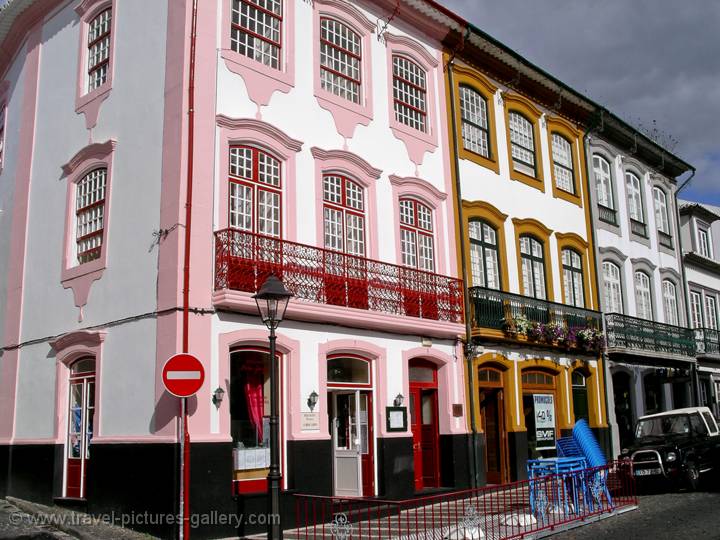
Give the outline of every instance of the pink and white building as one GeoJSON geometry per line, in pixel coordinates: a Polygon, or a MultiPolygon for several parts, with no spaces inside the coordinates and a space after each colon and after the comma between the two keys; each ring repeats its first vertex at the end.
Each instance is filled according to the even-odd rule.
{"type": "MultiPolygon", "coordinates": [[[[458,277],[442,50],[443,27],[430,18],[432,4],[423,1],[265,0],[204,0],[194,5],[190,0],[11,0],[0,14],[0,493],[45,502],[73,502],[93,512],[177,512],[178,401],[164,390],[160,375],[164,360],[185,348],[203,361],[207,380],[189,404],[192,443],[191,512],[264,512],[269,403],[267,334],[251,297],[272,272],[295,294],[277,334],[281,367],[281,468],[285,503],[292,504],[293,491],[328,495],[404,497],[430,487],[461,487],[467,485],[467,427],[460,336],[464,333],[461,284],[458,277]],[[190,40],[194,14],[197,18],[197,40],[190,40]]],[[[202,536],[228,536],[235,531],[216,527],[196,531],[202,536]]],[[[166,536],[172,528],[157,522],[140,528],[166,536]]]]}

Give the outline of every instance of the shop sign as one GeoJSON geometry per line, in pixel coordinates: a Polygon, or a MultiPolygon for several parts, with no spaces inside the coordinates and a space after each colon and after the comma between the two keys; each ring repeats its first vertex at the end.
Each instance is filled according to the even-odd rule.
{"type": "Polygon", "coordinates": [[[319,413],[311,412],[303,412],[301,415],[301,431],[319,431],[320,427],[320,418],[319,413]]]}
{"type": "Polygon", "coordinates": [[[554,396],[551,394],[533,394],[534,404],[535,423],[537,450],[548,450],[556,448],[555,437],[554,396]]]}

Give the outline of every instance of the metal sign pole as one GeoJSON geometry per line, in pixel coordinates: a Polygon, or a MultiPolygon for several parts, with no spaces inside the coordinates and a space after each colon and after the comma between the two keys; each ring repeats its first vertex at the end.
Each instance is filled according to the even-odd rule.
{"type": "Polygon", "coordinates": [[[187,513],[187,502],[188,496],[186,482],[186,469],[187,465],[186,461],[187,441],[188,434],[187,431],[187,421],[186,398],[180,398],[180,416],[179,420],[180,440],[180,466],[179,499],[179,514],[182,518],[178,532],[178,536],[180,540],[189,540],[189,535],[186,537],[187,513]]]}

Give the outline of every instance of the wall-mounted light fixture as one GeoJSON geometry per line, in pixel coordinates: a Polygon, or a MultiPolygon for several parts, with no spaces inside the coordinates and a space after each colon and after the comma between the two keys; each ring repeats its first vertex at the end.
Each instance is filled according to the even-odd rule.
{"type": "Polygon", "coordinates": [[[222,402],[223,401],[225,392],[223,388],[219,387],[213,392],[212,400],[213,404],[217,407],[219,408],[219,407],[222,402]]]}
{"type": "Polygon", "coordinates": [[[394,406],[397,407],[402,407],[402,406],[404,402],[404,396],[401,394],[399,394],[395,397],[394,402],[394,406]]]}
{"type": "Polygon", "coordinates": [[[318,401],[319,396],[317,392],[316,391],[312,391],[307,400],[307,404],[310,409],[311,413],[314,409],[318,401]]]}

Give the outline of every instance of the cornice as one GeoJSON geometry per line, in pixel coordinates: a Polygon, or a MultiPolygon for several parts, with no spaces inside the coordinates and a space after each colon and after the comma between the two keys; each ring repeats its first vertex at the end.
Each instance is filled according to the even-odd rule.
{"type": "Polygon", "coordinates": [[[434,68],[438,66],[438,60],[431,55],[421,44],[414,40],[404,36],[401,36],[385,32],[384,36],[387,43],[391,45],[398,45],[407,47],[420,56],[423,62],[427,65],[434,68]]]}
{"type": "Polygon", "coordinates": [[[61,352],[70,347],[78,345],[83,345],[89,347],[94,347],[99,345],[104,342],[107,332],[100,331],[79,330],[64,334],[49,342],[56,354],[61,352]]]}
{"type": "Polygon", "coordinates": [[[555,235],[559,243],[566,242],[572,242],[577,244],[587,249],[589,245],[587,241],[579,235],[575,233],[564,233],[556,232],[555,235]]]}
{"type": "Polygon", "coordinates": [[[512,218],[512,222],[516,228],[521,227],[535,228],[541,230],[548,237],[554,232],[539,221],[533,218],[512,218]]]}
{"type": "Polygon", "coordinates": [[[76,13],[82,17],[89,12],[94,9],[99,5],[103,5],[105,4],[110,5],[112,2],[112,0],[82,0],[74,9],[76,13]]]}
{"type": "Polygon", "coordinates": [[[463,200],[462,203],[463,209],[474,210],[480,210],[485,211],[493,216],[497,221],[502,222],[507,221],[508,215],[503,213],[491,204],[485,201],[471,201],[463,200]]]}
{"type": "MultiPolygon", "coordinates": [[[[350,3],[343,0],[314,0],[314,5],[322,7],[325,6],[334,8],[343,12],[343,16],[348,18],[357,25],[367,31],[367,33],[371,33],[376,29],[376,25],[367,19],[363,13],[350,3]]],[[[322,12],[322,8],[318,11],[322,12]]]]}
{"type": "Polygon", "coordinates": [[[287,149],[294,152],[300,152],[304,143],[290,137],[282,131],[274,126],[260,120],[248,118],[233,118],[220,114],[216,116],[216,125],[230,130],[244,131],[254,131],[262,133],[278,141],[287,149]]]}
{"type": "Polygon", "coordinates": [[[369,163],[359,156],[351,152],[343,150],[324,150],[318,147],[312,147],[311,150],[313,157],[321,161],[337,160],[346,161],[351,163],[362,170],[369,177],[376,179],[380,178],[382,171],[370,165],[369,163]]]}
{"type": "Polygon", "coordinates": [[[615,256],[619,261],[625,262],[628,258],[628,256],[620,251],[620,250],[614,247],[610,246],[606,246],[604,247],[599,247],[598,250],[600,254],[606,255],[610,254],[615,256]]]}
{"type": "Polygon", "coordinates": [[[635,266],[645,266],[653,271],[657,270],[657,265],[648,259],[644,257],[640,257],[636,258],[630,258],[631,263],[635,266]]]}
{"type": "Polygon", "coordinates": [[[104,158],[114,151],[118,141],[111,139],[102,143],[93,143],[85,147],[79,151],[72,157],[70,161],[61,167],[64,175],[68,176],[74,172],[82,163],[90,159],[97,158],[101,159],[104,158]]]}
{"type": "Polygon", "coordinates": [[[447,195],[439,190],[428,181],[417,177],[401,177],[394,175],[390,175],[389,180],[392,185],[398,187],[413,187],[431,194],[433,198],[439,201],[444,201],[447,197],[447,195]]]}

